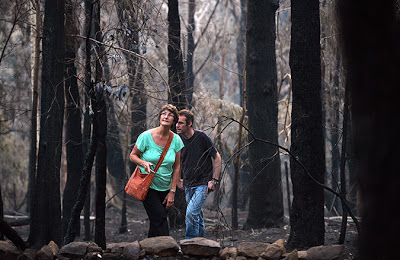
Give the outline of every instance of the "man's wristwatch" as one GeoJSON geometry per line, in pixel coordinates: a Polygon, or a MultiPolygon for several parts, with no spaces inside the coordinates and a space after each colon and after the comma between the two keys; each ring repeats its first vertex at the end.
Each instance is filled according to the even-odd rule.
{"type": "Polygon", "coordinates": [[[212,178],[212,183],[215,185],[217,185],[219,181],[218,179],[214,178],[212,178]]]}
{"type": "Polygon", "coordinates": [[[175,193],[177,191],[174,189],[170,189],[171,192],[175,193]]]}

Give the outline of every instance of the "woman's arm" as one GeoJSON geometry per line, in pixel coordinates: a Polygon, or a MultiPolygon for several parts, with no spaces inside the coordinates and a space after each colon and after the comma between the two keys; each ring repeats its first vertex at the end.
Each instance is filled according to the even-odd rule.
{"type": "Polygon", "coordinates": [[[150,162],[145,161],[141,159],[140,158],[141,152],[137,147],[136,145],[135,145],[130,155],[130,160],[134,163],[139,166],[142,166],[145,170],[146,172],[154,174],[154,171],[149,167],[152,166],[154,165],[150,162]]]}
{"type": "Polygon", "coordinates": [[[167,210],[172,207],[174,203],[174,199],[177,185],[178,182],[180,177],[180,159],[181,151],[178,151],[176,154],[175,161],[173,165],[172,180],[171,187],[170,191],[165,198],[163,204],[167,202],[166,207],[167,210]]]}

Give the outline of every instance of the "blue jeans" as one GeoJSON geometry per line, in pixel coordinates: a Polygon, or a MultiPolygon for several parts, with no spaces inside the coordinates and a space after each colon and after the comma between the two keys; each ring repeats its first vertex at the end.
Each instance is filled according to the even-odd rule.
{"type": "Polygon", "coordinates": [[[187,204],[185,224],[186,224],[186,231],[185,238],[188,239],[196,237],[205,237],[205,228],[202,209],[204,203],[207,197],[207,185],[201,185],[194,187],[185,187],[185,195],[187,204]]]}

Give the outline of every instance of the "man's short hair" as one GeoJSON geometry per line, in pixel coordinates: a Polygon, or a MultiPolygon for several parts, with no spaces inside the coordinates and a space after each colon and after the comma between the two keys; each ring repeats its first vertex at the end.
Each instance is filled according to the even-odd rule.
{"type": "Polygon", "coordinates": [[[186,124],[192,123],[192,127],[193,127],[194,115],[190,110],[184,109],[179,111],[179,116],[185,116],[186,118],[186,124]]]}

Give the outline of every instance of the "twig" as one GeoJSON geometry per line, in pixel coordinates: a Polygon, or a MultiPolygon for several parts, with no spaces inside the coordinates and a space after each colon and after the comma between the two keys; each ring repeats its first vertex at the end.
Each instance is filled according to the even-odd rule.
{"type": "Polygon", "coordinates": [[[297,159],[295,155],[292,154],[290,150],[286,148],[272,142],[255,137],[253,133],[244,125],[238,121],[231,117],[225,117],[225,118],[237,123],[242,127],[250,134],[254,141],[257,141],[272,145],[286,152],[294,161],[296,163],[301,167],[309,178],[316,184],[322,188],[334,194],[341,199],[343,205],[353,220],[356,226],[358,233],[360,233],[360,229],[358,219],[356,218],[348,204],[346,199],[341,194],[326,186],[318,181],[313,177],[302,163],[297,159]]]}

